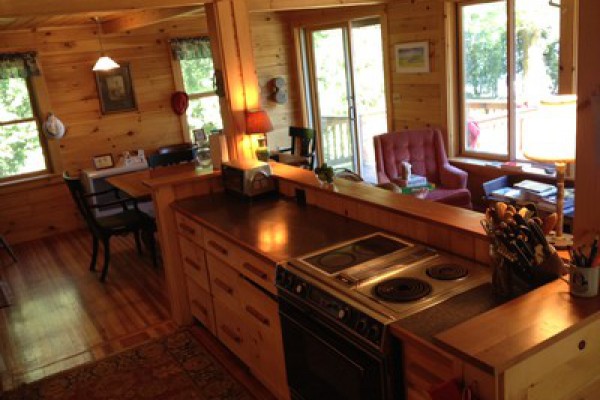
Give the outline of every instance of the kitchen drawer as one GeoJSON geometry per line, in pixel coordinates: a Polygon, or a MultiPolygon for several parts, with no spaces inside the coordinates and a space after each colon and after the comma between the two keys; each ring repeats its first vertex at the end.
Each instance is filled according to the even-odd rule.
{"type": "Polygon", "coordinates": [[[239,314],[239,309],[231,309],[228,305],[217,298],[213,298],[217,336],[222,343],[245,363],[251,366],[251,357],[250,342],[248,341],[247,334],[248,329],[243,316],[239,314]]]}
{"type": "Polygon", "coordinates": [[[211,253],[207,253],[206,256],[210,282],[211,292],[213,296],[229,306],[231,309],[240,309],[240,303],[239,282],[241,279],[238,272],[234,269],[230,267],[221,260],[215,257],[211,253]]]}
{"type": "Polygon", "coordinates": [[[250,344],[250,358],[249,365],[253,373],[280,399],[289,399],[289,390],[287,382],[284,353],[277,302],[268,295],[248,281],[241,279],[240,283],[241,307],[245,317],[248,322],[247,337],[250,344]]]}
{"type": "Polygon", "coordinates": [[[175,215],[177,228],[178,232],[182,234],[198,245],[203,246],[203,228],[197,223],[192,220],[188,217],[176,211],[175,215]]]}
{"type": "Polygon", "coordinates": [[[179,235],[179,240],[182,263],[185,272],[188,277],[192,279],[203,289],[208,292],[210,292],[210,288],[209,284],[208,275],[204,250],[193,243],[188,239],[182,235],[179,235]]]}
{"type": "Polygon", "coordinates": [[[236,245],[226,239],[222,236],[208,229],[204,231],[204,247],[206,251],[212,254],[216,257],[232,266],[234,265],[235,257],[235,251],[236,245]]]}
{"type": "Polygon", "coordinates": [[[276,295],[275,280],[275,266],[257,257],[241,248],[238,247],[234,249],[234,261],[233,266],[238,269],[240,273],[247,277],[254,282],[271,293],[276,295]]]}
{"type": "Polygon", "coordinates": [[[210,293],[201,288],[194,280],[188,279],[187,284],[190,307],[192,315],[202,323],[211,333],[216,334],[215,327],[213,301],[210,293]]]}

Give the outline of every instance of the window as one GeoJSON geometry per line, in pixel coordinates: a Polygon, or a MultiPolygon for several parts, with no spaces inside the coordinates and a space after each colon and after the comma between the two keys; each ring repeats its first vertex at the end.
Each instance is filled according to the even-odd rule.
{"type": "Polygon", "coordinates": [[[558,94],[560,30],[560,8],[546,0],[511,0],[464,4],[459,7],[459,20],[461,41],[462,111],[461,150],[466,155],[502,159],[519,160],[524,158],[521,148],[523,132],[529,129],[536,129],[535,122],[540,100],[550,95],[558,94]],[[515,29],[509,29],[513,23],[515,29]]]}
{"type": "Polygon", "coordinates": [[[203,129],[206,133],[215,130],[219,130],[223,128],[218,94],[216,94],[213,80],[214,74],[214,67],[208,38],[204,38],[178,39],[171,41],[174,56],[180,63],[184,89],[190,100],[187,112],[187,121],[190,139],[195,142],[193,133],[194,129],[203,129]]]}
{"type": "Polygon", "coordinates": [[[36,74],[35,59],[31,54],[6,54],[0,56],[0,180],[15,178],[24,175],[47,171],[47,163],[34,104],[32,100],[32,92],[30,82],[30,76],[36,74]]]}

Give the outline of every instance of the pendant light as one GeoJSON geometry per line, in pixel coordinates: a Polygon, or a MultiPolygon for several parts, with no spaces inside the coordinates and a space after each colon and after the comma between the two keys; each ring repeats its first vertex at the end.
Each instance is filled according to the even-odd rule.
{"type": "Polygon", "coordinates": [[[94,19],[96,23],[98,31],[98,36],[100,47],[101,52],[100,57],[95,64],[92,71],[106,71],[118,68],[121,66],[109,57],[104,54],[104,51],[102,39],[102,29],[99,18],[95,17],[94,19]]]}

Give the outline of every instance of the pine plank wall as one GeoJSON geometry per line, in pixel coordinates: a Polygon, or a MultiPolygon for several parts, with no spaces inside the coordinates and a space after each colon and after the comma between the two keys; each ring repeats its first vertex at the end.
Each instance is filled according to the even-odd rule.
{"type": "MultiPolygon", "coordinates": [[[[99,48],[95,26],[76,27],[0,33],[0,52],[37,50],[48,93],[47,103],[68,128],[66,136],[55,147],[61,170],[54,176],[37,182],[0,187],[0,230],[12,244],[83,227],[60,176],[63,170],[74,172],[91,167],[91,157],[97,154],[112,153],[115,157],[123,151],[140,148],[150,152],[163,145],[180,142],[183,136],[180,121],[170,108],[170,96],[175,89],[168,43],[169,37],[185,37],[206,33],[206,20],[198,17],[188,17],[124,33],[103,36],[106,51],[119,62],[129,62],[139,111],[101,116],[95,81],[91,68],[98,56],[99,48]]],[[[428,126],[447,128],[445,93],[446,75],[444,49],[444,5],[440,0],[399,0],[381,8],[388,19],[384,42],[388,50],[392,129],[413,128],[428,126]],[[395,72],[393,53],[396,42],[430,41],[431,74],[399,74],[395,72]]],[[[254,53],[263,106],[269,112],[275,129],[269,135],[270,148],[289,145],[288,126],[302,124],[303,118],[295,62],[295,52],[291,26],[297,15],[307,15],[307,11],[278,13],[251,13],[251,25],[254,53]],[[270,79],[284,77],[289,100],[284,104],[277,104],[269,100],[270,79]]],[[[369,14],[369,7],[345,7],[344,14],[369,14]]],[[[338,14],[335,10],[331,13],[315,11],[316,19],[338,14]]]]}

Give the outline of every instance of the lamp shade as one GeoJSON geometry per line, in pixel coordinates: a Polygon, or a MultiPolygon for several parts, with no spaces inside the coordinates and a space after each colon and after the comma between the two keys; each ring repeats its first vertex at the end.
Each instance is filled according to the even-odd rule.
{"type": "Polygon", "coordinates": [[[523,133],[523,153],[526,158],[539,162],[558,163],[571,162],[575,160],[576,134],[576,103],[577,97],[573,95],[559,95],[543,99],[540,103],[540,107],[535,118],[537,122],[523,133]]]}
{"type": "Polygon", "coordinates": [[[114,69],[119,68],[119,64],[118,64],[113,60],[109,57],[105,56],[101,56],[97,61],[93,67],[93,71],[106,71],[114,69]]]}
{"type": "Polygon", "coordinates": [[[273,126],[267,113],[263,110],[257,110],[253,111],[246,111],[246,134],[266,133],[273,130],[273,126]]]}

